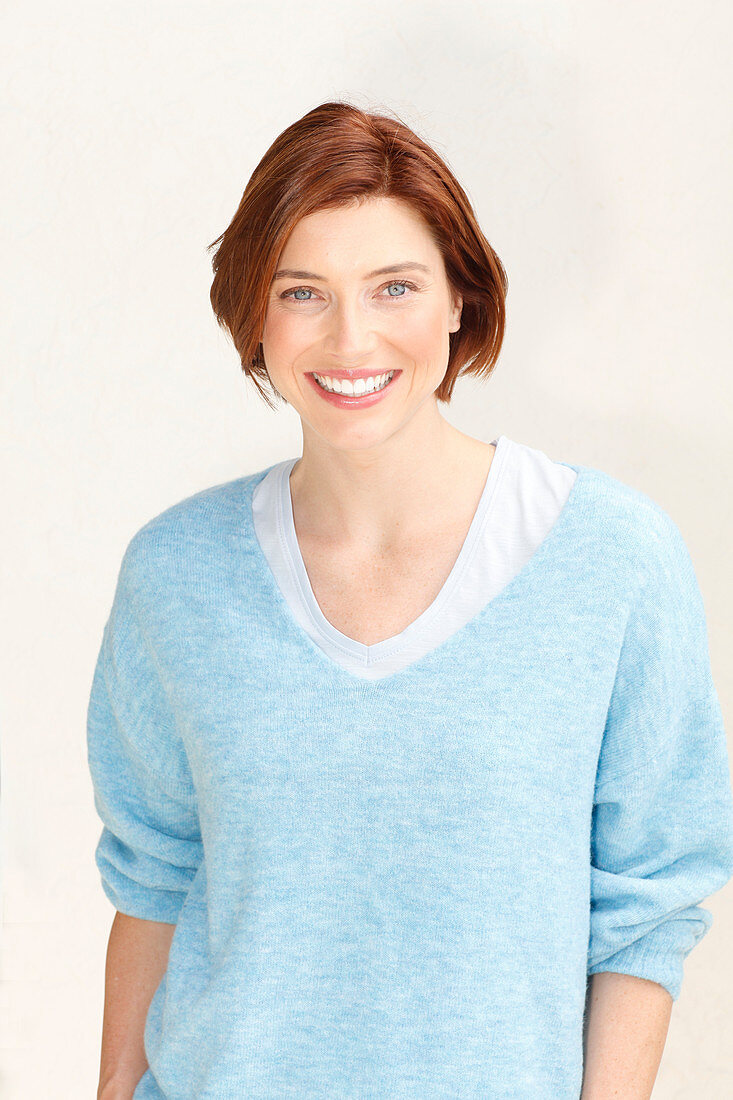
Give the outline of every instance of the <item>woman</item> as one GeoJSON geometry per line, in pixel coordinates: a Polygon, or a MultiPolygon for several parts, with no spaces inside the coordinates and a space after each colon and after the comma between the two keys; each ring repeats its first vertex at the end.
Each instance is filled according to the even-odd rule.
{"type": "Polygon", "coordinates": [[[685,957],[712,922],[699,902],[733,876],[733,810],[722,716],[711,676],[704,609],[689,554],[674,521],[648,497],[596,468],[561,462],[501,434],[488,445],[449,425],[440,413],[461,374],[490,375],[503,342],[506,277],[462,189],[441,158],[398,120],[327,102],[281,133],[256,169],[214,258],[213,308],[266,402],[287,401],[302,419],[303,455],[189,496],[143,525],[126,549],[94,676],[88,722],[89,761],[103,830],[95,853],[104,888],[117,910],[108,957],[100,1095],[150,1098],[577,1098],[610,1081],[628,1096],[650,1095],[685,957]]]}

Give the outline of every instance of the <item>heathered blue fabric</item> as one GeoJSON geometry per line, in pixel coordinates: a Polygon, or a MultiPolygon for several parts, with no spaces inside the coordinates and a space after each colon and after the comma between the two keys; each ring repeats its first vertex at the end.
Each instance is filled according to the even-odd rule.
{"type": "Polygon", "coordinates": [[[672,518],[649,497],[594,467],[574,465],[579,476],[555,525],[529,562],[479,614],[429,654],[382,680],[367,681],[335,665],[297,625],[255,540],[250,505],[253,488],[267,470],[200,491],[147,522],[127,544],[94,675],[88,714],[88,758],[102,830],[95,856],[106,895],[121,913],[176,924],[166,972],[152,999],[145,1030],[146,1070],[134,1100],[362,1100],[577,1099],[581,1088],[583,1011],[588,973],[610,970],[652,979],[679,997],[685,957],[711,926],[711,914],[699,903],[733,877],[733,804],[725,731],[711,672],[704,604],[686,546],[672,518]]]}

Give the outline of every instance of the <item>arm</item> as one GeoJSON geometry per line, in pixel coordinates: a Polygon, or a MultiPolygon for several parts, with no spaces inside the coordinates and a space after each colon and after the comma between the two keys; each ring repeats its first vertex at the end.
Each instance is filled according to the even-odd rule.
{"type": "Polygon", "coordinates": [[[632,595],[601,746],[591,814],[590,919],[586,1051],[583,1100],[641,1100],[650,1096],[664,1047],[672,1004],[681,994],[685,959],[711,927],[713,914],[700,903],[733,876],[733,807],[726,733],[711,670],[703,601],[688,551],[677,528],[660,513],[649,513],[651,540],[645,538],[646,555],[640,561],[641,584],[632,595]]]}
{"type": "Polygon", "coordinates": [[[144,1044],[145,1026],[152,999],[166,972],[177,923],[204,855],[193,778],[174,712],[159,673],[153,641],[145,629],[147,601],[142,592],[133,544],[125,556],[94,672],[87,717],[88,762],[93,783],[95,806],[104,825],[94,853],[104,891],[116,911],[109,937],[106,965],[104,1014],[98,1100],[129,1100],[148,1066],[144,1044]]]}
{"type": "Polygon", "coordinates": [[[673,1003],[670,993],[656,982],[619,973],[599,972],[589,978],[584,1036],[584,1073],[581,1100],[650,1100],[666,1040],[673,1003]]]}
{"type": "Polygon", "coordinates": [[[152,997],[165,972],[170,945],[175,925],[156,921],[141,919],[117,912],[113,921],[108,944],[105,978],[105,993],[98,1100],[130,1100],[137,1084],[148,1067],[143,1044],[145,1020],[152,997]]]}

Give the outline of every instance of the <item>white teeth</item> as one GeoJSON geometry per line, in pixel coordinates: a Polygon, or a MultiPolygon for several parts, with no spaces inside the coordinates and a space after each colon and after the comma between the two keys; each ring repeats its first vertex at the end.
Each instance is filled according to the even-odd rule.
{"type": "Polygon", "coordinates": [[[395,372],[391,371],[385,374],[356,379],[352,384],[352,380],[332,378],[314,373],[314,377],[321,386],[329,392],[358,396],[366,393],[370,393],[385,387],[391,380],[395,372]]]}

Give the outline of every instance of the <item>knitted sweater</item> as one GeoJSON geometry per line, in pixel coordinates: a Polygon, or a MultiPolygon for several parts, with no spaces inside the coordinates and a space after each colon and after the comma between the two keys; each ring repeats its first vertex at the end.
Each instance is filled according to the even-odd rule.
{"type": "Polygon", "coordinates": [[[688,551],[672,518],[647,496],[594,467],[574,465],[578,476],[553,527],[528,562],[474,617],[430,652],[393,674],[369,682],[337,666],[295,622],[254,535],[250,497],[267,470],[203,490],[173,505],[141,527],[126,546],[93,677],[87,725],[88,759],[102,831],[94,854],[105,893],[119,912],[176,925],[165,973],[152,998],[145,1026],[146,1069],[133,1100],[577,1100],[581,1088],[583,1013],[588,973],[615,971],[652,979],[679,997],[685,957],[711,926],[712,916],[699,903],[733,877],[733,801],[723,720],[711,673],[704,606],[688,551]]]}

